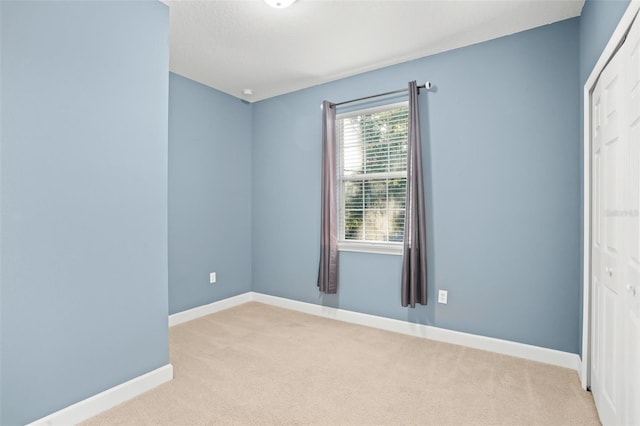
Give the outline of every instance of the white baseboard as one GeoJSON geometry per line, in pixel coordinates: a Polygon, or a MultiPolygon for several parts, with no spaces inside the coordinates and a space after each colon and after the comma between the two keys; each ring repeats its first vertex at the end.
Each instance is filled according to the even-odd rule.
{"type": "Polygon", "coordinates": [[[248,292],[243,294],[171,315],[168,324],[172,326],[252,301],[258,302],[318,316],[418,337],[489,351],[552,365],[571,369],[581,373],[581,358],[576,354],[510,341],[466,333],[367,314],[340,309],[273,296],[255,292],[248,292]]]}
{"type": "Polygon", "coordinates": [[[308,303],[252,292],[251,299],[254,301],[310,314],[413,336],[489,351],[575,370],[580,374],[581,364],[580,357],[576,354],[510,341],[466,333],[430,326],[350,311],[308,303]]]}
{"type": "Polygon", "coordinates": [[[173,314],[169,316],[169,327],[171,327],[186,322],[227,309],[252,301],[252,292],[249,292],[218,301],[173,314]]]}
{"type": "Polygon", "coordinates": [[[74,425],[97,415],[115,406],[133,398],[158,386],[173,379],[173,367],[170,363],[164,366],[128,381],[88,398],[31,423],[26,426],[48,426],[59,425],[63,426],[74,425]]]}
{"type": "MultiPolygon", "coordinates": [[[[169,327],[252,301],[258,302],[309,314],[389,331],[503,354],[571,369],[581,373],[581,358],[576,354],[520,343],[455,331],[419,324],[303,302],[254,292],[248,292],[243,294],[178,313],[169,316],[169,327]]],[[[123,383],[33,422],[26,426],[73,425],[84,421],[173,379],[173,366],[169,364],[123,383]]]]}

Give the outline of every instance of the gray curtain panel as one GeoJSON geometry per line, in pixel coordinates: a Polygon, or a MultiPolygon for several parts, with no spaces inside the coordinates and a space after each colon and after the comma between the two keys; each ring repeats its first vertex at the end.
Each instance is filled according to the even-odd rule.
{"type": "Polygon", "coordinates": [[[323,131],[322,140],[322,161],[321,216],[320,258],[317,285],[320,291],[326,293],[336,293],[338,282],[337,211],[337,186],[336,182],[337,176],[337,152],[335,132],[336,110],[335,105],[325,100],[322,106],[323,117],[322,122],[323,131]]]}
{"type": "Polygon", "coordinates": [[[401,302],[404,307],[409,306],[413,307],[417,304],[427,305],[427,273],[426,250],[426,228],[422,162],[421,139],[418,102],[418,91],[416,81],[411,81],[409,85],[409,117],[408,124],[409,128],[407,170],[407,189],[404,240],[404,248],[401,285],[401,302]]]}

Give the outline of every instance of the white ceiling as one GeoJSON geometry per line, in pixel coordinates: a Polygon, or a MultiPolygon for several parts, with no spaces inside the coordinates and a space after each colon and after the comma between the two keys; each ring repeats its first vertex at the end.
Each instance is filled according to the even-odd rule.
{"type": "Polygon", "coordinates": [[[287,9],[274,9],[260,0],[163,0],[170,8],[170,69],[174,72],[239,98],[252,102],[371,70],[476,43],[577,16],[581,13],[584,0],[372,0],[299,0],[287,9]],[[252,89],[253,96],[243,95],[243,89],[252,89]]]}

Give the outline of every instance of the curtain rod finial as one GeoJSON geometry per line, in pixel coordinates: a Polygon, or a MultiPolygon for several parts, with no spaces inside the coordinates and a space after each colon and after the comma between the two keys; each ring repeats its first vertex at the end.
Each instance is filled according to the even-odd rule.
{"type": "Polygon", "coordinates": [[[430,81],[426,81],[424,85],[425,89],[428,90],[432,87],[432,83],[430,81]]]}

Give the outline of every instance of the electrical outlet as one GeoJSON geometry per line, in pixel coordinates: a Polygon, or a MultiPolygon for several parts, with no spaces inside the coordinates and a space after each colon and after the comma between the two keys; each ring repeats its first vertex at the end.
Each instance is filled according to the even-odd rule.
{"type": "Polygon", "coordinates": [[[438,297],[438,303],[445,304],[447,304],[448,295],[448,291],[444,290],[439,290],[438,297]]]}
{"type": "Polygon", "coordinates": [[[216,272],[211,272],[210,275],[210,283],[212,284],[216,282],[216,272]]]}

